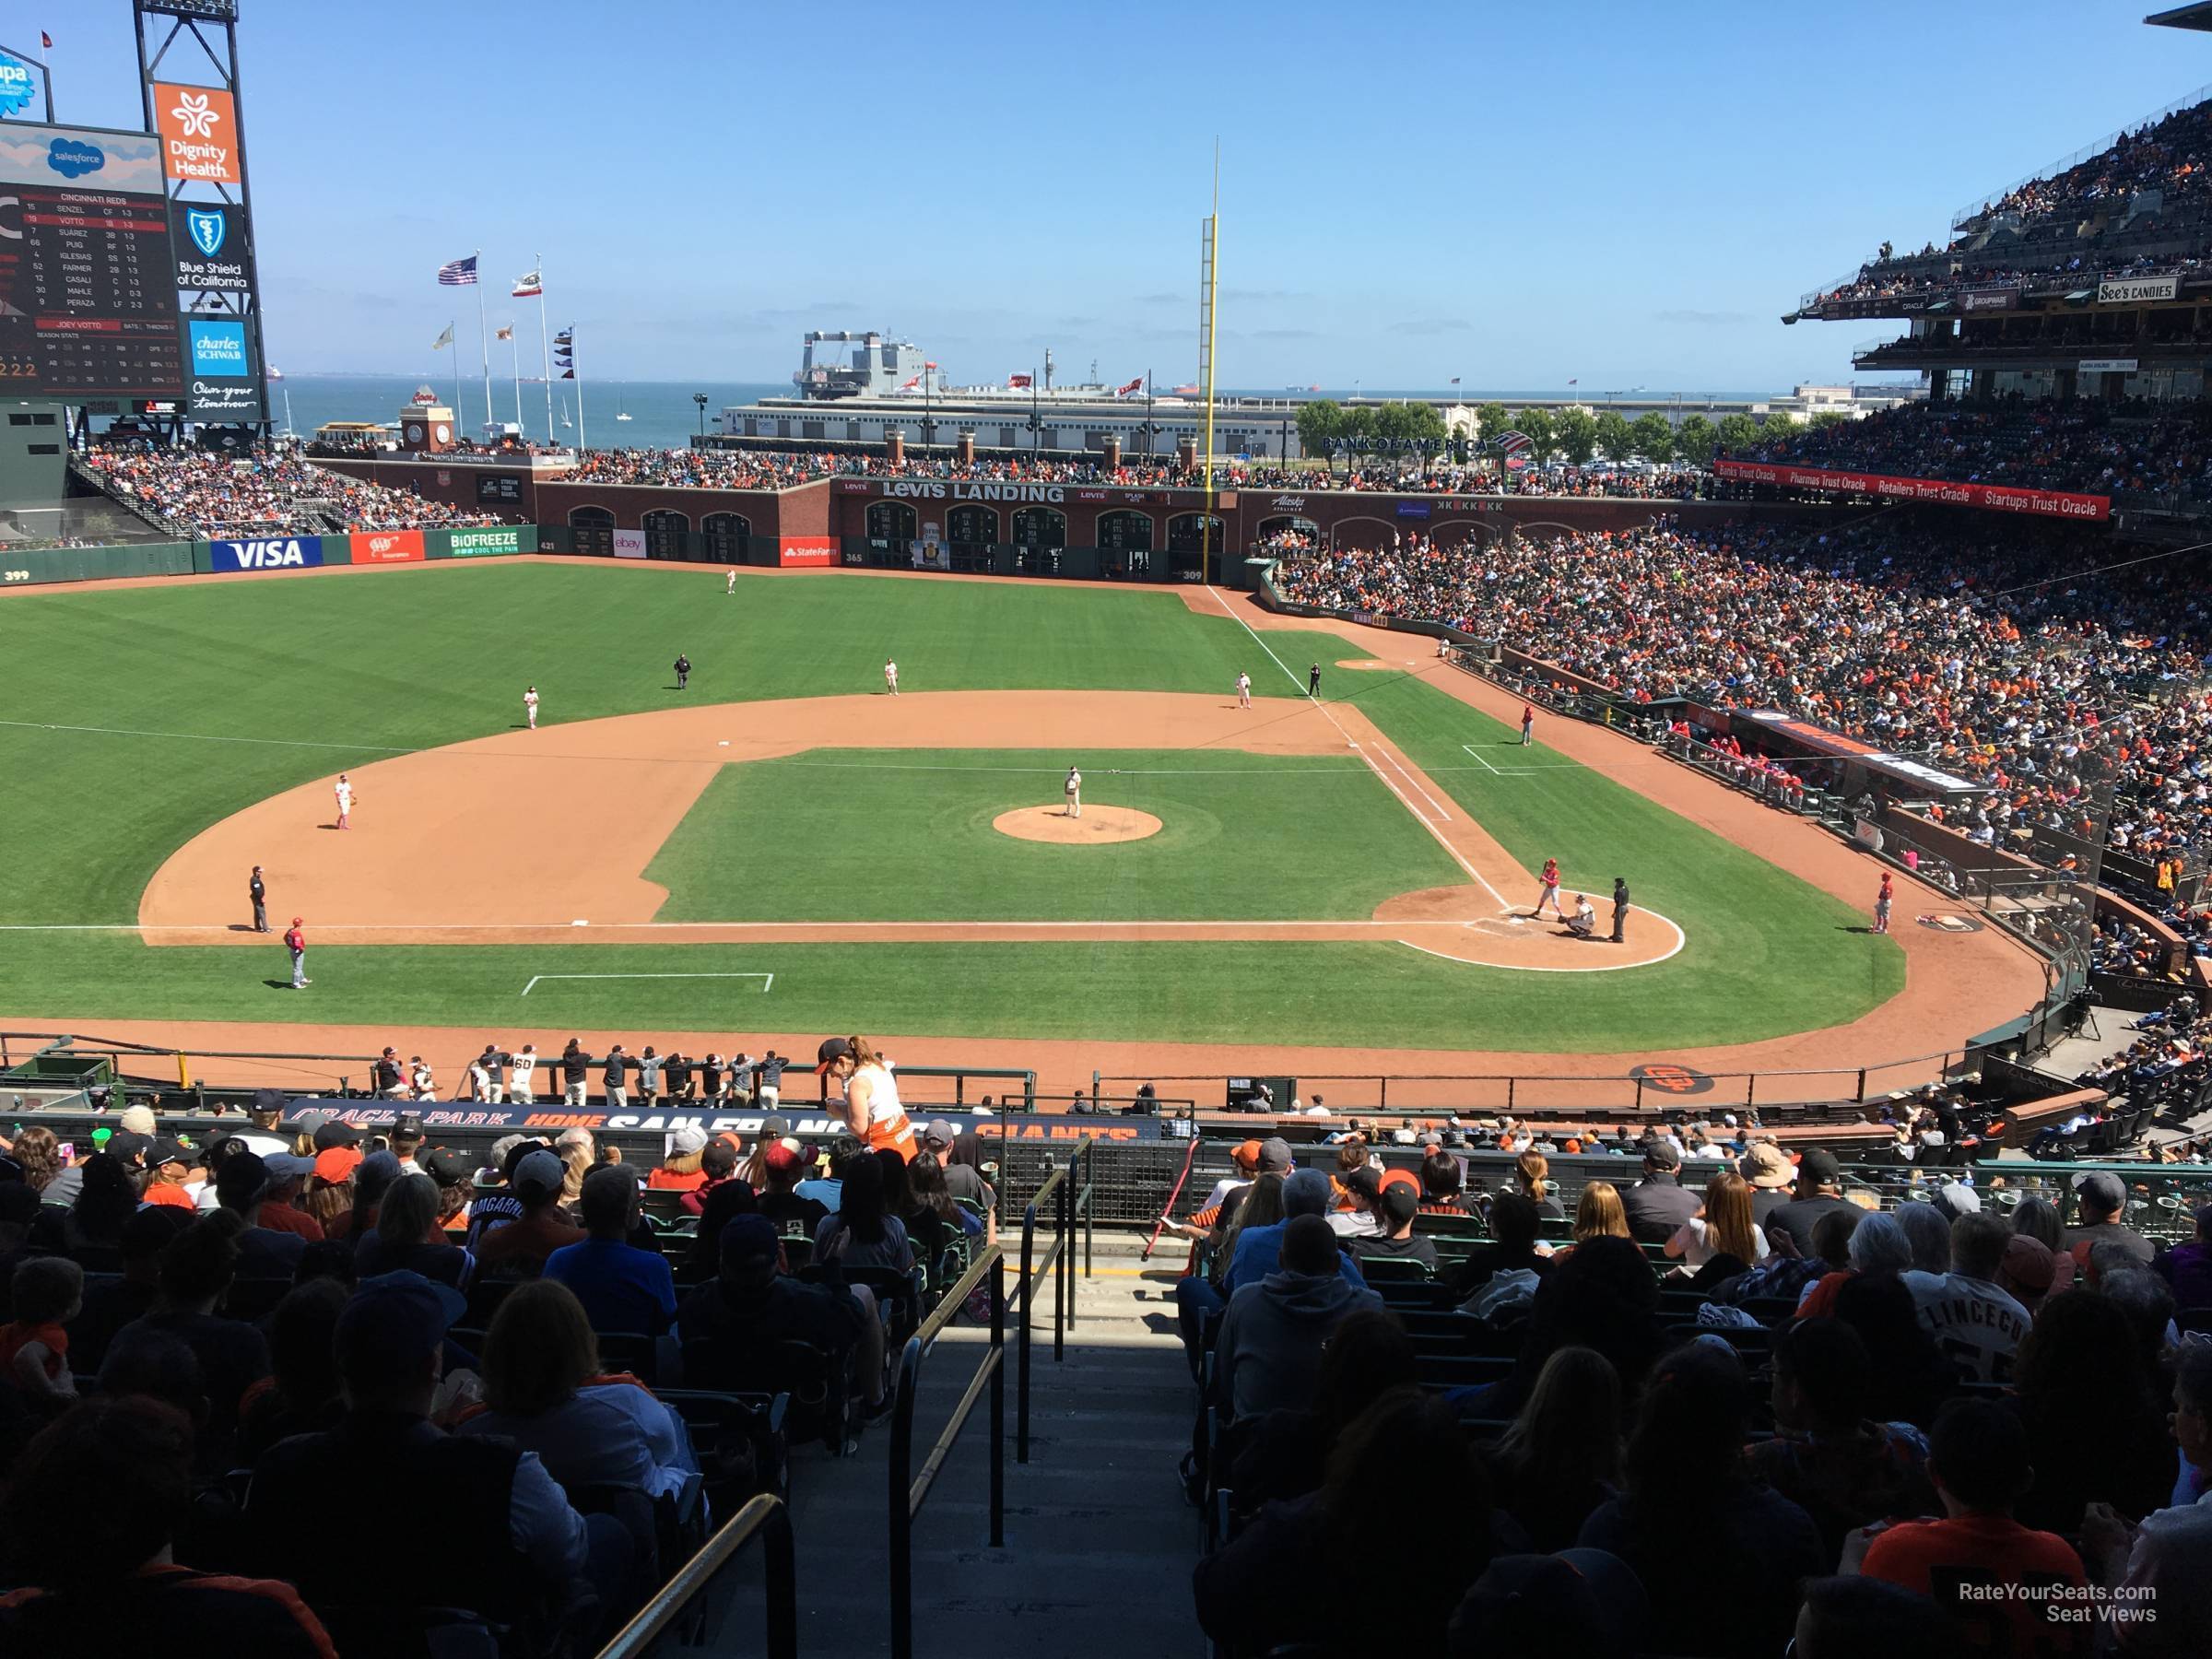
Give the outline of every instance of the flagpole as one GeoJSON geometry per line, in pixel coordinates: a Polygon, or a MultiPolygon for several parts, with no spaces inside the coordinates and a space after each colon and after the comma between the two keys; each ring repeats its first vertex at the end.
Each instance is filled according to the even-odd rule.
{"type": "Polygon", "coordinates": [[[549,356],[547,341],[547,320],[543,279],[542,254],[534,255],[540,308],[541,335],[541,373],[544,377],[546,406],[549,446],[559,447],[558,434],[553,424],[553,407],[554,396],[549,370],[549,356]]]}
{"type": "Polygon", "coordinates": [[[480,248],[474,253],[479,304],[479,336],[481,365],[486,402],[486,437],[488,441],[495,424],[488,359],[488,341],[486,319],[483,272],[480,248]]]}
{"type": "Polygon", "coordinates": [[[508,342],[511,347],[511,364],[517,411],[517,438],[524,436],[524,418],[521,403],[519,367],[519,344],[516,339],[512,324],[508,326],[508,342]]]}
{"type": "Polygon", "coordinates": [[[584,403],[581,375],[575,367],[576,355],[573,337],[576,324],[571,324],[568,332],[570,346],[571,373],[578,388],[578,407],[576,412],[579,453],[588,448],[586,430],[584,403]]]}

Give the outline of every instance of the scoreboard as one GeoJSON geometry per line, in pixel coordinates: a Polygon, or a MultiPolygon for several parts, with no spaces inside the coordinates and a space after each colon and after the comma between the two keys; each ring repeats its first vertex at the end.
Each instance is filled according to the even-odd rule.
{"type": "Polygon", "coordinates": [[[158,139],[153,135],[0,124],[0,394],[11,396],[179,398],[187,389],[170,216],[158,139]]]}

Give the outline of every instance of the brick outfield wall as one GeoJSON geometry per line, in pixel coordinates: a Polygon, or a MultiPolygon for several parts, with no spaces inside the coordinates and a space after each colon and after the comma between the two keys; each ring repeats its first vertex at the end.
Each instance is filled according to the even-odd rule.
{"type": "MultiPolygon", "coordinates": [[[[755,536],[865,537],[868,506],[889,499],[912,511],[914,535],[934,522],[945,535],[948,512],[972,507],[995,517],[996,542],[1012,542],[1011,514],[1030,506],[1064,514],[1066,547],[1099,546],[1098,520],[1111,512],[1136,512],[1154,519],[1154,548],[1167,546],[1167,520],[1201,511],[1202,490],[1057,484],[1017,491],[930,480],[823,479],[781,491],[578,483],[553,470],[448,458],[368,459],[333,458],[316,464],[462,507],[485,508],[548,526],[565,526],[573,509],[591,505],[611,511],[618,528],[641,529],[646,512],[668,509],[687,514],[695,532],[712,512],[736,512],[749,521],[755,536]],[[519,500],[489,500],[479,496],[479,477],[512,479],[519,500]]],[[[1396,533],[1496,537],[1523,529],[1614,531],[1636,528],[1659,516],[1677,516],[1688,525],[1707,525],[1750,519],[1821,522],[1840,510],[1819,504],[1647,500],[1613,498],[1451,497],[1424,493],[1223,488],[1216,491],[1227,554],[1241,554],[1265,535],[1297,519],[1313,524],[1338,547],[1385,547],[1396,533]]]]}

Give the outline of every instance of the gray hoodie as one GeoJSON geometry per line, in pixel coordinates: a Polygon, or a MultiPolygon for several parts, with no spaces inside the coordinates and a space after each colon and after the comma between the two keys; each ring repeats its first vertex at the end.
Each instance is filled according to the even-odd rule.
{"type": "Polygon", "coordinates": [[[1338,1324],[1350,1313],[1383,1305],[1378,1293],[1351,1284],[1339,1275],[1312,1276],[1279,1271],[1238,1289],[1230,1299],[1216,1340],[1216,1399],[1229,1403],[1234,1418],[1241,1419],[1275,1409],[1310,1405],[1324,1342],[1338,1324]]]}

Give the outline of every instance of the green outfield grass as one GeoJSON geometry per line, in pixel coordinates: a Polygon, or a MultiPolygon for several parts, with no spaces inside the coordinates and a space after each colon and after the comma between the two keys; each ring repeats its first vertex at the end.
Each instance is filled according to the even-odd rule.
{"type": "Polygon", "coordinates": [[[1066,760],[1058,751],[833,749],[724,768],[644,873],[671,890],[658,921],[1359,919],[1400,891],[1465,881],[1459,868],[1358,758],[1119,750],[1081,754],[1087,809],[1123,805],[1160,818],[1159,834],[1129,842],[1079,848],[1012,839],[992,828],[1000,813],[1059,800],[1066,760]],[[803,825],[805,856],[761,856],[790,845],[803,825]]]}
{"type": "MultiPolygon", "coordinates": [[[[906,689],[1061,688],[1217,691],[1245,669],[1263,698],[1299,690],[1233,618],[1195,615],[1172,594],[792,574],[747,580],[725,600],[718,572],[511,564],[12,596],[0,604],[0,650],[13,671],[0,718],[0,1020],[145,1017],[505,1026],[525,1021],[741,1030],[872,1028],[888,1032],[1598,1051],[1751,1040],[1853,1018],[1902,986],[1902,956],[1892,941],[1853,933],[1850,909],[1545,747],[1507,750],[1508,732],[1413,675],[1329,674],[1325,689],[1358,704],[1532,870],[1548,853],[1601,892],[1617,872],[1688,932],[1689,947],[1665,965],[1629,972],[1565,976],[1475,969],[1381,943],[318,947],[311,995],[278,990],[280,951],[143,947],[128,932],[19,932],[25,925],[129,924],[146,880],[178,844],[255,799],[395,752],[482,735],[517,724],[522,686],[538,684],[547,724],[671,706],[667,664],[681,648],[696,664],[688,701],[818,696],[873,689],[894,654],[906,689]],[[768,997],[714,980],[561,981],[519,994],[534,973],[775,972],[768,997]]],[[[1086,870],[987,831],[999,794],[965,774],[900,791],[865,855],[810,897],[808,913],[861,916],[1206,914],[1233,897],[1245,916],[1359,914],[1387,893],[1453,878],[1431,842],[1359,774],[1306,776],[1290,791],[1237,759],[1220,777],[1153,780],[1186,841],[1086,850],[1086,870]],[[1288,853],[1194,829],[1200,815],[1285,825],[1288,853]],[[1130,878],[1098,880],[1098,873],[1125,853],[1130,878]]],[[[781,798],[833,798],[838,772],[810,782],[789,759],[731,771],[668,845],[652,874],[673,888],[668,914],[796,915],[794,881],[837,853],[806,810],[751,824],[745,775],[782,767],[781,798]],[[746,845],[780,824],[782,841],[746,845]]],[[[1294,669],[1356,653],[1312,631],[1262,632],[1294,669]]],[[[1088,765],[1087,800],[1123,799],[1088,765]]]]}

